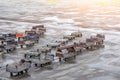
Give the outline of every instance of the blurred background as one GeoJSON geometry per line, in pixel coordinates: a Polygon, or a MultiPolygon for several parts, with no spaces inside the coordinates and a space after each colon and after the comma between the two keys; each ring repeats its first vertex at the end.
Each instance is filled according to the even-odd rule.
{"type": "Polygon", "coordinates": [[[8,31],[9,29],[9,27],[14,27],[14,30],[20,28],[19,26],[23,26],[24,30],[26,26],[27,29],[29,25],[25,25],[13,22],[9,22],[9,21],[26,22],[32,23],[45,24],[48,26],[52,25],[53,26],[59,27],[61,25],[65,25],[66,27],[66,24],[74,27],[91,28],[97,28],[107,30],[120,30],[120,0],[19,0],[21,1],[15,0],[0,0],[0,29],[4,30],[3,29],[3,27],[7,27],[8,31]]]}

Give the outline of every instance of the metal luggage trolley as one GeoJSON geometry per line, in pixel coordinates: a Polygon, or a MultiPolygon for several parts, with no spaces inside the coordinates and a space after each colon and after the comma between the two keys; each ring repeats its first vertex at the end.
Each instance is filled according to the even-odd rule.
{"type": "Polygon", "coordinates": [[[61,44],[62,45],[66,45],[64,44],[68,43],[68,39],[58,39],[54,41],[57,42],[61,44]]]}
{"type": "Polygon", "coordinates": [[[38,26],[34,26],[32,27],[32,31],[34,31],[38,34],[40,35],[38,36],[43,36],[46,31],[46,27],[45,29],[44,25],[36,25],[38,26]]]}
{"type": "Polygon", "coordinates": [[[69,35],[65,35],[67,36],[63,36],[63,39],[68,39],[70,41],[75,39],[75,36],[69,35]]]}
{"type": "Polygon", "coordinates": [[[46,27],[45,29],[44,25],[36,25],[38,26],[33,26],[32,29],[34,30],[38,29],[43,31],[46,32],[46,27]]]}
{"type": "Polygon", "coordinates": [[[39,42],[39,35],[34,31],[25,31],[26,36],[27,40],[38,42],[39,42]]]}
{"type": "Polygon", "coordinates": [[[95,45],[94,47],[96,40],[95,38],[89,38],[87,39],[86,40],[86,49],[89,50],[94,50],[95,49],[95,45]]]}
{"type": "Polygon", "coordinates": [[[98,43],[97,41],[96,45],[98,48],[103,47],[104,47],[104,45],[105,35],[99,34],[97,34],[96,37],[98,39],[98,43]]]}
{"type": "Polygon", "coordinates": [[[77,46],[74,47],[74,49],[77,54],[81,53],[84,48],[85,48],[86,44],[83,42],[78,42],[80,43],[75,43],[73,44],[77,46]]]}
{"type": "Polygon", "coordinates": [[[28,61],[29,59],[35,66],[36,67],[43,67],[50,66],[51,65],[53,60],[54,60],[54,55],[48,54],[46,54],[42,55],[41,52],[37,51],[33,51],[31,52],[27,52],[29,53],[25,54],[25,58],[27,59],[29,57],[28,61]]]}
{"type": "MultiPolygon", "coordinates": [[[[30,48],[30,47],[34,46],[35,42],[33,41],[25,41],[23,45],[27,46],[26,47],[26,48],[30,48]]],[[[22,46],[21,47],[22,49],[22,46]]]]}
{"type": "Polygon", "coordinates": [[[46,53],[51,52],[51,48],[47,46],[41,46],[39,50],[43,53],[46,53]]]}
{"type": "Polygon", "coordinates": [[[12,32],[1,32],[0,35],[1,37],[10,38],[16,38],[16,33],[12,32]]]}
{"type": "Polygon", "coordinates": [[[8,53],[16,50],[16,47],[12,45],[0,45],[0,49],[7,52],[8,53]]]}
{"type": "Polygon", "coordinates": [[[23,74],[27,74],[29,69],[30,69],[31,65],[31,62],[30,61],[20,60],[22,61],[11,64],[7,64],[6,67],[6,71],[9,72],[11,77],[16,76],[22,75],[23,74]]]}
{"type": "Polygon", "coordinates": [[[59,59],[59,61],[60,63],[63,59],[66,63],[66,61],[71,61],[75,59],[76,58],[75,49],[74,50],[75,45],[73,45],[75,44],[66,46],[62,47],[59,47],[56,53],[56,55],[59,59]]]}
{"type": "Polygon", "coordinates": [[[30,48],[34,46],[35,42],[33,41],[20,41],[19,43],[21,48],[30,48]]]}
{"type": "Polygon", "coordinates": [[[41,53],[37,51],[29,51],[24,54],[25,59],[30,60],[34,58],[35,59],[40,59],[40,57],[41,53]]]}
{"type": "Polygon", "coordinates": [[[17,45],[17,40],[16,42],[14,38],[6,38],[3,42],[2,44],[11,45],[17,45]]]}
{"type": "Polygon", "coordinates": [[[72,35],[70,36],[81,37],[82,37],[82,33],[80,32],[74,32],[70,34],[72,35]]]}
{"type": "Polygon", "coordinates": [[[11,33],[7,32],[9,33],[5,32],[7,33],[0,33],[0,38],[1,44],[2,44],[6,43],[7,45],[10,44],[17,44],[16,40],[15,42],[16,34],[15,33],[11,33]]]}
{"type": "Polygon", "coordinates": [[[48,43],[47,46],[51,48],[55,48],[60,47],[61,44],[57,42],[50,42],[52,43],[48,43]]]}
{"type": "Polygon", "coordinates": [[[50,66],[52,64],[52,60],[46,59],[38,60],[40,59],[32,59],[32,63],[36,64],[35,65],[35,67],[41,67],[41,68],[46,66],[50,66]]]}
{"type": "Polygon", "coordinates": [[[16,50],[16,46],[12,45],[7,45],[9,46],[5,46],[5,49],[7,53],[12,52],[16,50]]]}
{"type": "Polygon", "coordinates": [[[96,34],[98,35],[92,36],[88,39],[86,39],[86,41],[87,49],[92,50],[99,49],[97,48],[104,47],[104,44],[105,36],[100,34],[96,34]]]}

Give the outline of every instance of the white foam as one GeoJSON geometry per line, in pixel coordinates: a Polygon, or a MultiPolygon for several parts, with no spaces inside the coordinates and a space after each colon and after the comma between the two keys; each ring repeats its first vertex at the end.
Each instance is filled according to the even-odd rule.
{"type": "Polygon", "coordinates": [[[59,18],[56,16],[52,16],[54,17],[47,17],[42,20],[46,20],[55,22],[60,23],[74,23],[74,20],[72,19],[65,19],[59,18]]]}
{"type": "Polygon", "coordinates": [[[120,28],[120,24],[115,24],[117,25],[107,25],[107,27],[118,28],[120,28]]]}

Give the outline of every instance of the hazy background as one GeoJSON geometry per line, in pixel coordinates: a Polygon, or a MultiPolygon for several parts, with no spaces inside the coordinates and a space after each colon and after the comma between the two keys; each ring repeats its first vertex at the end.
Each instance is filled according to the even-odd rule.
{"type": "MultiPolygon", "coordinates": [[[[0,21],[1,29],[6,26],[11,27],[17,27],[21,25],[15,25],[15,23],[13,22],[8,25],[9,24],[4,22],[7,21],[11,21],[26,22],[42,24],[47,24],[48,27],[51,24],[53,26],[59,25],[58,26],[66,24],[70,25],[74,27],[92,28],[96,28],[108,30],[120,30],[120,0],[57,0],[19,0],[21,1],[15,0],[0,0],[0,21]],[[53,2],[54,1],[56,2],[53,2]],[[4,20],[6,21],[3,21],[4,20]]],[[[26,26],[25,24],[24,26],[26,26]]]]}

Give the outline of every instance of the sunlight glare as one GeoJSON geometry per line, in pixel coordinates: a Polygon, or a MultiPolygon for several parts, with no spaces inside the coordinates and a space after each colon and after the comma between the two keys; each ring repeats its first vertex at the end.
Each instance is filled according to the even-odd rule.
{"type": "Polygon", "coordinates": [[[94,0],[94,2],[96,2],[98,4],[105,4],[103,5],[111,3],[112,0],[94,0]]]}
{"type": "Polygon", "coordinates": [[[48,2],[58,2],[60,0],[48,0],[48,2]]]}

